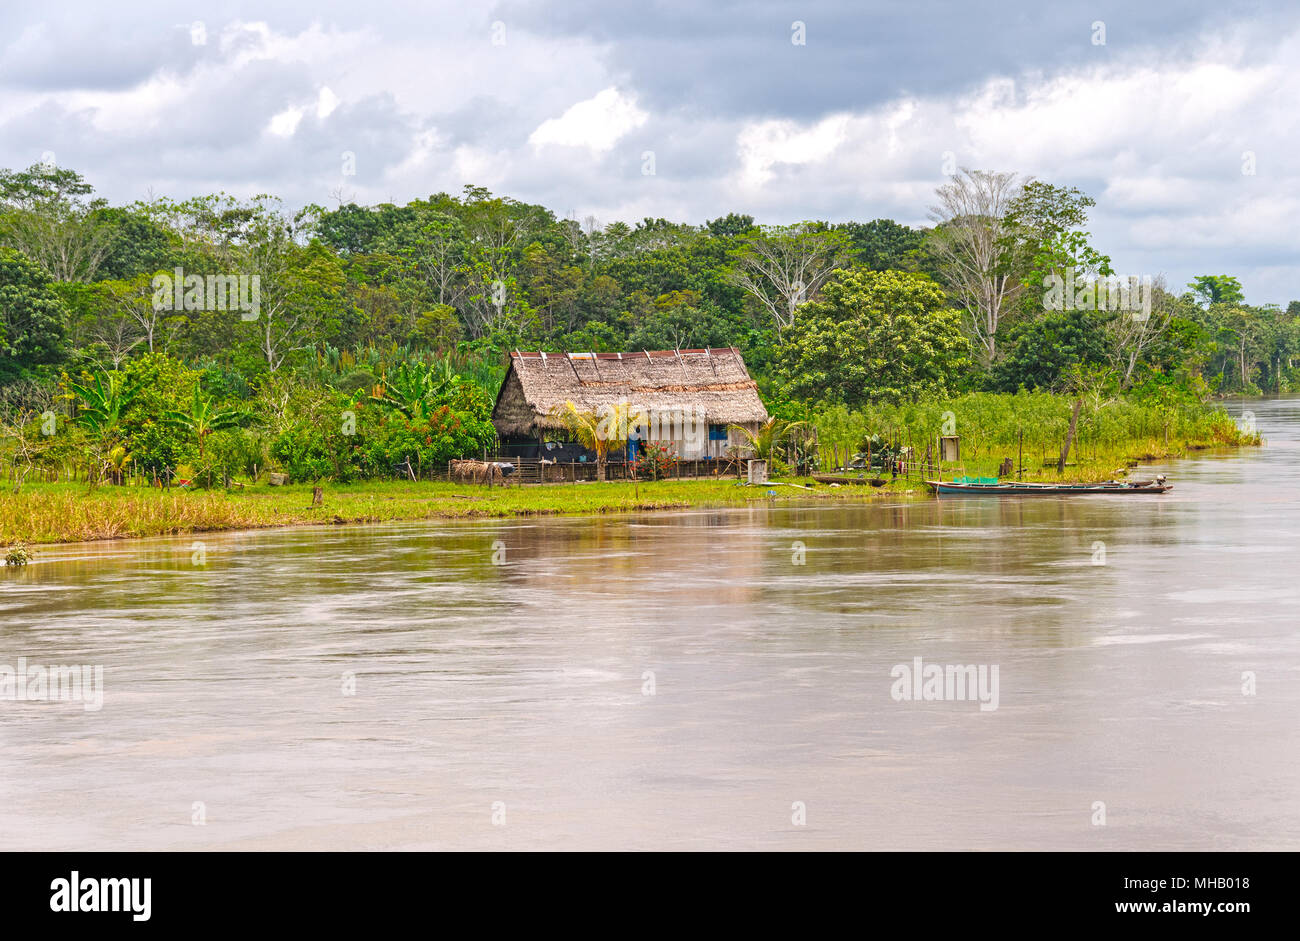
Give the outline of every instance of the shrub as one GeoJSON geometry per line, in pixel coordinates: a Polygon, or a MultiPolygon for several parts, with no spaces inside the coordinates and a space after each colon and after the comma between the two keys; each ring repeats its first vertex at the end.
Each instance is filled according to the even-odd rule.
{"type": "Polygon", "coordinates": [[[637,460],[637,473],[649,480],[659,480],[669,475],[678,460],[672,443],[654,442],[646,442],[644,448],[637,460]]]}

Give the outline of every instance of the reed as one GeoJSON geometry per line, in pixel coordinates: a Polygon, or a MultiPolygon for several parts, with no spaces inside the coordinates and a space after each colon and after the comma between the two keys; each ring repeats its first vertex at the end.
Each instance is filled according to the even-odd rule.
{"type": "MultiPolygon", "coordinates": [[[[898,404],[877,404],[853,411],[839,405],[823,409],[815,420],[824,468],[856,450],[861,441],[874,433],[912,448],[921,459],[940,434],[955,434],[961,438],[962,461],[968,472],[995,470],[1003,458],[1019,459],[1022,447],[1026,469],[1038,476],[1044,459],[1057,457],[1064,442],[1074,399],[1066,396],[1040,392],[1022,392],[1014,394],[971,393],[938,400],[898,404]]],[[[1070,458],[1074,477],[1083,480],[1104,479],[1133,459],[1161,459],[1208,447],[1236,447],[1258,443],[1258,437],[1241,432],[1223,409],[1193,401],[1170,404],[1084,397],[1070,458]]]]}

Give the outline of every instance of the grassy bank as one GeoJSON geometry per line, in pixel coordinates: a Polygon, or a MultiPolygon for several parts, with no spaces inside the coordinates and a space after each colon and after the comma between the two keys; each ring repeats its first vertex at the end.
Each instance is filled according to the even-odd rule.
{"type": "MultiPolygon", "coordinates": [[[[232,492],[163,490],[139,486],[87,488],[84,484],[26,484],[19,493],[0,492],[0,546],[85,541],[297,525],[335,525],[344,523],[571,515],[687,508],[695,506],[728,506],[811,499],[858,501],[900,496],[909,491],[918,496],[929,494],[920,480],[899,478],[880,488],[815,486],[811,491],[789,486],[747,487],[730,480],[670,480],[651,483],[613,482],[494,488],[435,482],[369,482],[324,486],[322,506],[312,506],[312,487],[305,485],[271,487],[263,484],[232,492]]],[[[1149,441],[1150,450],[1107,451],[1070,465],[1063,476],[1026,453],[1024,480],[1087,481],[1107,479],[1134,460],[1163,461],[1213,444],[1184,441],[1169,447],[1149,441]]],[[[980,457],[944,466],[945,478],[960,474],[995,476],[998,457],[980,457]]]]}
{"type": "MultiPolygon", "coordinates": [[[[910,446],[921,456],[940,434],[960,436],[963,458],[968,461],[991,457],[1016,457],[1021,446],[1027,458],[1058,455],[1068,433],[1075,400],[1066,395],[1024,391],[1013,394],[977,392],[942,399],[898,404],[878,404],[852,410],[842,406],[826,407],[809,416],[818,434],[823,461],[860,449],[863,438],[872,434],[910,446]]],[[[1223,408],[1188,398],[1137,401],[1086,396],[1080,402],[1071,453],[1099,459],[1183,451],[1189,444],[1235,446],[1251,443],[1223,408]]]]}
{"type": "Polygon", "coordinates": [[[613,482],[494,488],[435,482],[369,482],[346,485],[324,485],[322,506],[313,507],[311,486],[270,487],[263,484],[228,494],[222,491],[163,491],[155,488],[102,486],[90,491],[84,484],[28,484],[18,494],[0,493],[0,545],[83,541],[294,525],[441,519],[494,518],[566,514],[572,515],[759,503],[771,500],[814,499],[863,500],[876,494],[865,487],[819,488],[813,492],[782,486],[769,488],[740,486],[733,480],[671,480],[652,483],[613,482]]]}
{"type": "MultiPolygon", "coordinates": [[[[0,545],[70,542],[283,526],[414,520],[523,517],[538,515],[571,515],[749,504],[796,499],[867,500],[913,491],[918,496],[928,493],[918,476],[910,480],[898,478],[882,488],[816,486],[812,491],[788,486],[745,487],[732,480],[669,480],[652,483],[615,482],[496,488],[437,482],[369,481],[343,485],[324,484],[322,506],[313,506],[311,485],[271,487],[263,483],[231,492],[164,490],[143,486],[99,486],[91,490],[83,483],[27,483],[17,491],[0,491],[0,545]]],[[[962,429],[962,460],[943,465],[943,476],[996,476],[1002,459],[1011,458],[1019,479],[1034,481],[1092,481],[1112,479],[1137,462],[1159,462],[1211,448],[1227,448],[1259,443],[1257,437],[1241,435],[1221,411],[1195,415],[1195,421],[1172,419],[1156,427],[1140,424],[1102,434],[1095,416],[1077,439],[1064,475],[1056,472],[1057,443],[1039,427],[1061,410],[1039,416],[1040,424],[1030,424],[1023,413],[1005,407],[1018,397],[987,400],[1004,409],[1006,414],[982,414],[971,405],[987,403],[972,397],[954,402],[962,429]],[[1028,426],[1036,429],[1022,441],[1020,431],[1028,426]]],[[[914,442],[943,415],[930,415],[922,408],[877,417],[874,427],[896,428],[898,440],[914,442]],[[910,435],[912,423],[918,423],[916,439],[910,435]]],[[[848,442],[860,438],[859,416],[836,416],[832,411],[826,424],[842,423],[827,437],[848,442]]],[[[1051,405],[1051,399],[1021,399],[1020,404],[1051,405]]]]}

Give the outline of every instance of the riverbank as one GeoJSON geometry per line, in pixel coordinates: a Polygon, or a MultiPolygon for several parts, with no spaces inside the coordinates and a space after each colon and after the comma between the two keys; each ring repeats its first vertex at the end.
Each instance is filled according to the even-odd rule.
{"type": "MultiPolygon", "coordinates": [[[[311,485],[272,487],[263,484],[236,491],[165,491],[154,488],[101,486],[90,491],[84,484],[28,484],[17,494],[0,494],[0,545],[76,542],[295,525],[333,525],[395,521],[573,515],[740,505],[794,498],[808,499],[863,500],[882,495],[869,487],[816,487],[811,490],[778,484],[752,487],[729,480],[670,480],[655,482],[611,482],[489,488],[441,482],[373,481],[342,485],[323,484],[322,505],[313,507],[311,485]]],[[[901,480],[888,494],[907,489],[923,490],[925,486],[915,480],[905,489],[901,480]]]]}
{"type": "MultiPolygon", "coordinates": [[[[691,479],[640,483],[621,481],[489,488],[443,482],[369,481],[340,485],[324,483],[321,506],[312,506],[312,485],[269,486],[264,483],[233,491],[182,491],[133,486],[28,483],[18,493],[0,492],[0,546],[81,542],[283,526],[614,513],[755,504],[794,499],[819,499],[849,501],[930,496],[922,480],[897,478],[882,487],[813,485],[804,479],[753,487],[731,480],[691,479]]],[[[1171,446],[1146,442],[1129,450],[1087,455],[1060,475],[1037,456],[1025,455],[1024,480],[1086,482],[1108,479],[1138,461],[1162,461],[1207,449],[1217,442],[1184,442],[1171,446]]],[[[945,466],[945,478],[960,474],[991,476],[998,472],[994,455],[945,466]]]]}

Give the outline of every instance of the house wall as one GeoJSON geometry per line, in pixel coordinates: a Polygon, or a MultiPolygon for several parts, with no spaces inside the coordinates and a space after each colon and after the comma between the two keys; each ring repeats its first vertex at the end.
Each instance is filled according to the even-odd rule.
{"type": "MultiPolygon", "coordinates": [[[[743,448],[747,443],[743,435],[729,426],[721,426],[727,434],[726,440],[710,440],[708,425],[697,435],[692,427],[683,428],[680,423],[669,425],[665,422],[649,440],[672,444],[675,455],[681,459],[692,460],[707,457],[724,458],[732,448],[743,448]]],[[[539,453],[537,437],[533,436],[502,435],[498,453],[505,456],[537,457],[539,453]]],[[[561,446],[557,444],[554,448],[541,450],[541,456],[561,461],[573,461],[585,449],[573,444],[561,446]]],[[[559,442],[568,437],[562,432],[547,433],[547,439],[559,442]]],[[[622,460],[626,453],[626,448],[620,448],[617,453],[610,453],[611,460],[622,460]]],[[[750,423],[744,426],[756,431],[759,423],[750,423]]],[[[594,460],[594,453],[589,453],[589,459],[594,460]]]]}
{"type": "MultiPolygon", "coordinates": [[[[720,458],[725,456],[730,449],[742,447],[746,444],[744,436],[734,429],[724,425],[727,436],[726,440],[712,440],[707,425],[697,430],[689,425],[684,428],[681,423],[665,424],[649,439],[661,443],[672,443],[676,455],[683,459],[696,459],[708,456],[720,458]]],[[[752,423],[744,426],[756,431],[759,423],[752,423]]]]}

